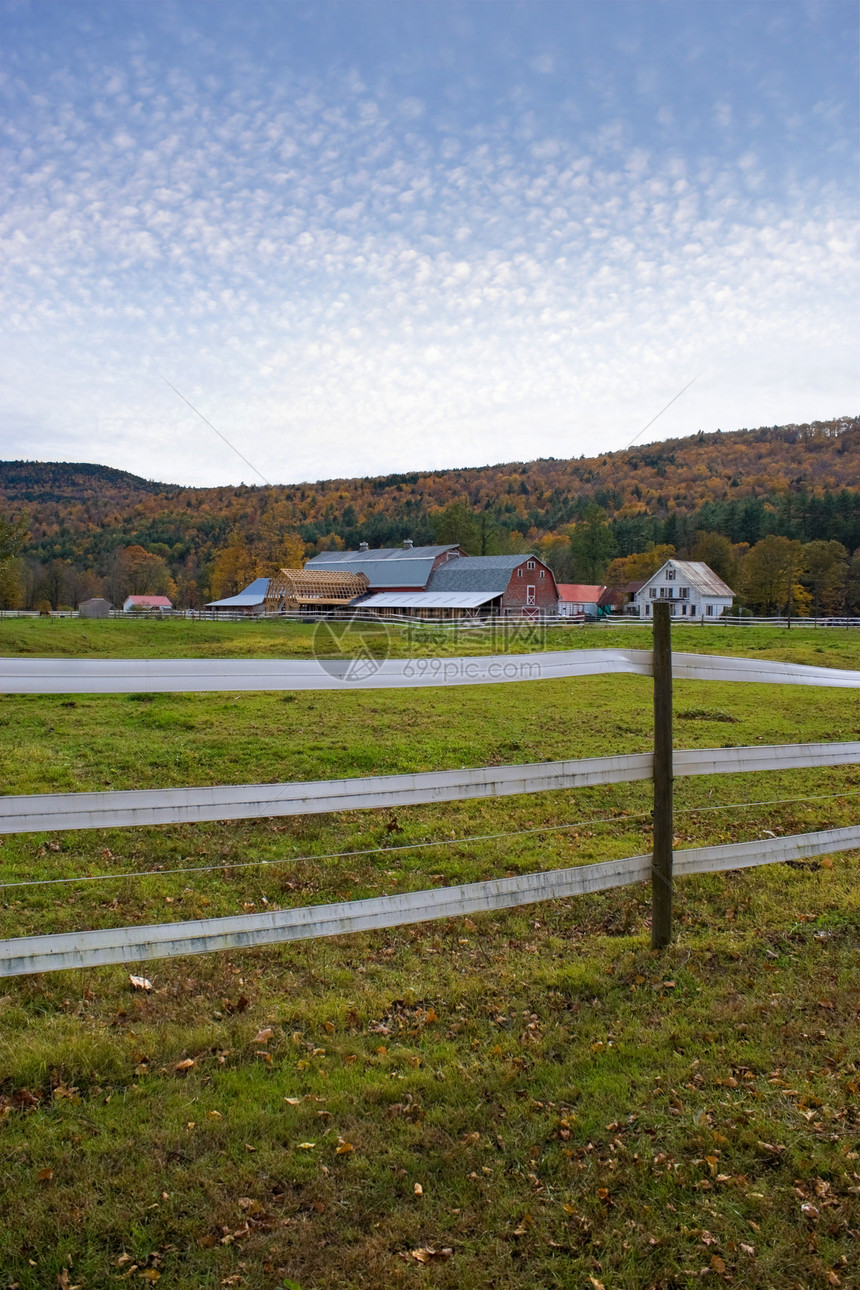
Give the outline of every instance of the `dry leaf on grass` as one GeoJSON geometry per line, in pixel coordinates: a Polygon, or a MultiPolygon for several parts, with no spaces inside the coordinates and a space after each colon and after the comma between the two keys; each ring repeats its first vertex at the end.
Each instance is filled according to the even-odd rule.
{"type": "Polygon", "coordinates": [[[410,1251],[411,1257],[420,1263],[425,1264],[435,1261],[440,1261],[445,1260],[451,1257],[453,1253],[452,1249],[448,1247],[440,1249],[436,1249],[428,1247],[424,1247],[410,1251]]]}
{"type": "Polygon", "coordinates": [[[416,1196],[423,1196],[424,1192],[423,1187],[420,1183],[416,1182],[413,1187],[413,1191],[416,1196]]]}
{"type": "Polygon", "coordinates": [[[351,1143],[339,1137],[338,1140],[338,1144],[336,1150],[336,1154],[341,1155],[352,1153],[355,1149],[351,1143]]]}
{"type": "Polygon", "coordinates": [[[266,1028],[260,1030],[251,1041],[252,1044],[266,1044],[272,1037],[274,1032],[272,1028],[266,1028]]]}
{"type": "Polygon", "coordinates": [[[39,1171],[36,1176],[36,1180],[39,1182],[49,1182],[53,1180],[54,1176],[54,1168],[48,1167],[39,1171]]]}
{"type": "Polygon", "coordinates": [[[151,983],[147,978],[134,975],[129,975],[129,981],[132,989],[139,990],[146,992],[151,991],[152,987],[151,983]]]}
{"type": "Polygon", "coordinates": [[[182,1060],[175,1065],[175,1071],[182,1073],[188,1071],[196,1064],[194,1059],[187,1058],[182,1060]]]}
{"type": "Polygon", "coordinates": [[[258,1200],[248,1197],[243,1197],[238,1200],[238,1205],[240,1209],[252,1216],[261,1212],[263,1207],[258,1200]]]}

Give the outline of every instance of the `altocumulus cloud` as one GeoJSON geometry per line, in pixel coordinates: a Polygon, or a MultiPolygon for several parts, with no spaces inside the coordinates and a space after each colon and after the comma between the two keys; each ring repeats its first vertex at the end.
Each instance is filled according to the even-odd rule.
{"type": "MultiPolygon", "coordinates": [[[[166,375],[273,480],[286,480],[585,452],[622,444],[698,370],[703,376],[659,434],[850,411],[854,342],[844,320],[853,314],[857,258],[853,198],[836,180],[784,165],[776,175],[726,98],[708,105],[707,115],[723,146],[701,149],[671,126],[662,147],[646,146],[610,85],[600,112],[575,126],[575,103],[555,126],[529,107],[529,77],[548,83],[559,68],[555,54],[535,52],[497,111],[466,120],[397,85],[370,88],[355,68],[273,74],[242,49],[216,65],[167,68],[133,41],[106,67],[83,41],[40,82],[13,76],[5,142],[2,297],[7,361],[5,455],[96,459],[179,482],[220,482],[248,474],[157,378],[166,375]]],[[[643,74],[639,93],[654,95],[655,77],[643,74]]]]}

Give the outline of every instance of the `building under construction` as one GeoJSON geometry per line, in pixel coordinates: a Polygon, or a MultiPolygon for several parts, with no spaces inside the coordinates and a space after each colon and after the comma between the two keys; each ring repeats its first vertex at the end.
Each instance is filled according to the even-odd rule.
{"type": "Polygon", "coordinates": [[[326,611],[347,607],[354,598],[367,594],[369,583],[366,574],[307,568],[303,570],[282,569],[270,580],[265,599],[265,613],[275,613],[289,611],[313,612],[317,610],[326,611]]]}

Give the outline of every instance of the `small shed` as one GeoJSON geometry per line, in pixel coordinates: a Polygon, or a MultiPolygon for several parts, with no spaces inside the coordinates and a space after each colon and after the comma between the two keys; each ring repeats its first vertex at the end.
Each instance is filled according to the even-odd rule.
{"type": "Polygon", "coordinates": [[[275,613],[282,611],[311,610],[329,610],[348,607],[355,598],[368,593],[369,581],[366,574],[307,567],[303,570],[282,569],[270,580],[265,603],[266,612],[275,613]]]}
{"type": "Polygon", "coordinates": [[[604,585],[590,584],[570,584],[558,583],[559,603],[558,608],[559,616],[564,618],[579,617],[587,614],[597,616],[600,597],[606,589],[604,585]]]}
{"type": "Polygon", "coordinates": [[[96,619],[105,619],[109,618],[110,612],[113,607],[111,602],[103,598],[96,597],[81,602],[79,606],[79,616],[83,618],[96,619]]]}
{"type": "Polygon", "coordinates": [[[159,613],[173,608],[172,603],[168,597],[160,595],[129,595],[123,603],[123,611],[127,613],[132,612],[142,612],[159,613]]]}

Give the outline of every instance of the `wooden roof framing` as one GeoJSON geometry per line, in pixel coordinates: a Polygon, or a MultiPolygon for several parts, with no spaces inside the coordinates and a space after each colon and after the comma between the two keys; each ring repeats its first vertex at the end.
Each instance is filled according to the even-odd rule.
{"type": "Polygon", "coordinates": [[[343,606],[368,591],[369,583],[365,575],[336,571],[307,569],[303,570],[281,569],[269,582],[265,605],[267,611],[276,612],[280,609],[294,609],[309,605],[343,606]]]}

